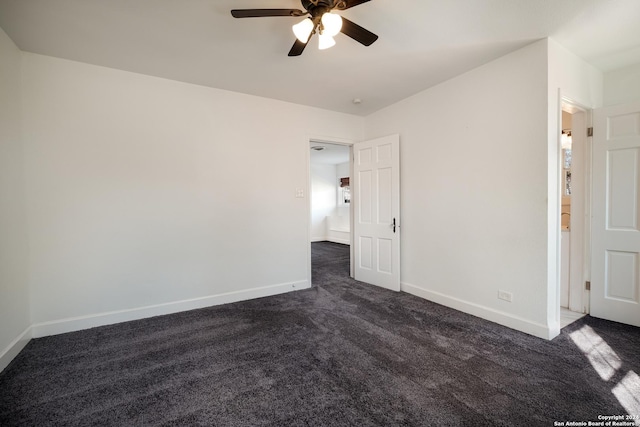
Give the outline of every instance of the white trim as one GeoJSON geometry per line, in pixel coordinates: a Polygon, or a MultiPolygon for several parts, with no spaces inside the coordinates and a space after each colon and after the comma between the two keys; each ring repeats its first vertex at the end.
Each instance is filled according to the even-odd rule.
{"type": "Polygon", "coordinates": [[[311,287],[306,280],[262,287],[214,295],[130,309],[107,312],[69,318],[52,321],[37,323],[31,326],[31,332],[33,338],[59,334],[135,320],[185,311],[246,300],[270,296],[311,287]]]}
{"type": "Polygon", "coordinates": [[[346,233],[350,233],[350,228],[348,227],[337,227],[333,228],[330,228],[329,231],[331,232],[346,233]]]}
{"type": "Polygon", "coordinates": [[[451,308],[488,320],[513,329],[544,339],[551,339],[560,334],[560,330],[553,330],[545,325],[538,323],[507,313],[487,307],[419,287],[405,282],[401,282],[401,290],[408,293],[451,308]]]}
{"type": "Polygon", "coordinates": [[[346,245],[350,245],[351,240],[349,239],[344,239],[336,237],[329,237],[325,240],[327,241],[346,245]]]}
{"type": "MultiPolygon", "coordinates": [[[[350,233],[349,237],[350,253],[350,277],[353,278],[355,277],[355,254],[354,250],[355,246],[354,240],[354,236],[350,228],[350,233]]],[[[354,163],[355,165],[354,156],[354,148],[353,143],[349,149],[349,161],[350,167],[349,172],[349,176],[352,177],[354,176],[354,163]]],[[[350,227],[351,228],[354,223],[354,208],[350,207],[349,211],[350,219],[350,227]]]]}
{"type": "Polygon", "coordinates": [[[589,296],[584,285],[585,281],[590,281],[591,219],[591,175],[592,137],[586,136],[586,129],[592,125],[592,115],[593,109],[572,99],[562,95],[560,90],[561,110],[573,115],[572,132],[574,136],[574,143],[581,143],[579,157],[574,152],[574,182],[577,192],[572,198],[571,205],[571,221],[570,225],[571,233],[570,264],[569,309],[574,312],[589,313],[589,296]],[[579,205],[583,208],[578,211],[579,205]],[[580,156],[582,161],[578,164],[580,156]]]}
{"type": "Polygon", "coordinates": [[[333,237],[327,236],[328,237],[323,237],[311,238],[311,242],[330,242],[342,244],[346,245],[350,245],[351,243],[351,239],[346,239],[337,237],[333,237]]]}
{"type": "Polygon", "coordinates": [[[28,326],[22,334],[21,334],[8,345],[0,354],[0,372],[2,372],[28,343],[32,337],[32,328],[28,326]]]}

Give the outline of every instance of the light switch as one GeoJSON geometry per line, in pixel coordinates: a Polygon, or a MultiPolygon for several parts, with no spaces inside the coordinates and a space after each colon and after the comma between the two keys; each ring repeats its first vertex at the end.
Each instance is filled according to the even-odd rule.
{"type": "Polygon", "coordinates": [[[295,192],[295,197],[298,198],[304,198],[304,190],[301,188],[297,188],[295,192]]]}

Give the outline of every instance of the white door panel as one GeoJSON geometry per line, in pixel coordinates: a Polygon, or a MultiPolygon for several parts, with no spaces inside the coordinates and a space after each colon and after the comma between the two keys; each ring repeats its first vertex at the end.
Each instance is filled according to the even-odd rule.
{"type": "Polygon", "coordinates": [[[591,315],[640,327],[640,208],[640,103],[626,105],[610,107],[595,110],[594,120],[593,169],[593,225],[591,315]]]}
{"type": "Polygon", "coordinates": [[[397,291],[400,291],[400,276],[399,191],[399,135],[386,137],[355,144],[353,148],[354,158],[354,235],[355,279],[397,291]]]}

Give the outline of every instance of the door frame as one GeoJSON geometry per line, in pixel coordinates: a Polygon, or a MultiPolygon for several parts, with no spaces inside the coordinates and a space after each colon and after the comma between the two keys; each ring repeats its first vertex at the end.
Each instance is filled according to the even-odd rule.
{"type": "MultiPolygon", "coordinates": [[[[307,281],[309,286],[313,286],[312,279],[311,248],[312,233],[311,231],[312,217],[311,178],[311,164],[310,145],[313,143],[322,143],[345,146],[349,146],[349,165],[350,163],[349,173],[351,178],[353,175],[353,145],[357,142],[349,139],[333,137],[310,135],[306,139],[305,144],[306,148],[307,190],[306,188],[307,200],[306,206],[307,212],[307,281]]],[[[353,225],[353,212],[354,194],[352,190],[351,195],[351,207],[349,211],[350,219],[350,277],[354,278],[354,266],[353,225]]]]}
{"type": "MultiPolygon", "coordinates": [[[[592,137],[587,135],[587,128],[592,127],[593,117],[593,109],[565,96],[560,96],[560,114],[558,134],[558,160],[559,175],[558,186],[559,206],[562,206],[563,186],[563,164],[561,141],[562,123],[562,111],[566,111],[573,115],[579,114],[577,124],[582,129],[574,129],[576,124],[572,120],[572,138],[578,137],[578,143],[582,144],[581,160],[578,156],[578,163],[573,163],[572,169],[577,168],[579,180],[575,180],[572,173],[572,181],[578,188],[576,193],[572,195],[570,225],[571,238],[570,259],[569,310],[581,313],[589,313],[589,293],[584,283],[591,280],[591,236],[592,184],[592,137]]],[[[558,251],[557,303],[559,308],[561,287],[560,276],[560,251],[558,251]]],[[[559,245],[561,235],[561,224],[560,209],[558,209],[558,217],[557,229],[559,245]]],[[[560,317],[560,312],[558,308],[558,322],[560,317]]]]}

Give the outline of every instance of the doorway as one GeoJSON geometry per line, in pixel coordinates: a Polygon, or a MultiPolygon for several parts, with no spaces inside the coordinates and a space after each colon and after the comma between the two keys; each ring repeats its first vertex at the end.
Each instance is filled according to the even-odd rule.
{"type": "MultiPolygon", "coordinates": [[[[352,151],[351,144],[312,139],[309,142],[309,184],[310,206],[310,239],[311,263],[315,259],[314,252],[323,251],[322,262],[331,266],[331,260],[327,260],[327,256],[339,258],[343,261],[335,264],[341,271],[344,267],[344,255],[348,250],[349,256],[349,263],[346,273],[349,277],[353,277],[352,270],[352,253],[351,247],[352,237],[352,202],[351,179],[352,151]],[[334,250],[325,250],[333,246],[334,250]]],[[[313,265],[310,265],[310,283],[314,284],[313,265]]]]}
{"type": "MultiPolygon", "coordinates": [[[[319,143],[329,148],[335,145],[345,145],[349,147],[349,193],[335,191],[341,195],[345,208],[349,206],[349,235],[350,277],[360,281],[400,292],[400,228],[401,224],[400,205],[400,141],[399,134],[395,134],[356,143],[313,139],[309,140],[309,152],[324,152],[326,148],[320,149],[319,143]]],[[[309,209],[309,249],[313,238],[312,216],[313,204],[311,161],[311,153],[308,161],[309,181],[308,192],[311,196],[308,205],[309,209]]],[[[313,284],[312,276],[311,249],[308,251],[308,283],[313,284]]],[[[336,188],[344,188],[344,177],[336,175],[336,188]]],[[[336,209],[338,204],[336,195],[336,209]]]]}
{"type": "Polygon", "coordinates": [[[560,327],[564,327],[589,313],[589,292],[586,285],[590,279],[590,214],[589,210],[590,202],[590,139],[587,132],[591,119],[591,111],[567,100],[563,99],[562,104],[560,174],[561,202],[560,216],[561,234],[559,257],[560,271],[560,327]]]}

